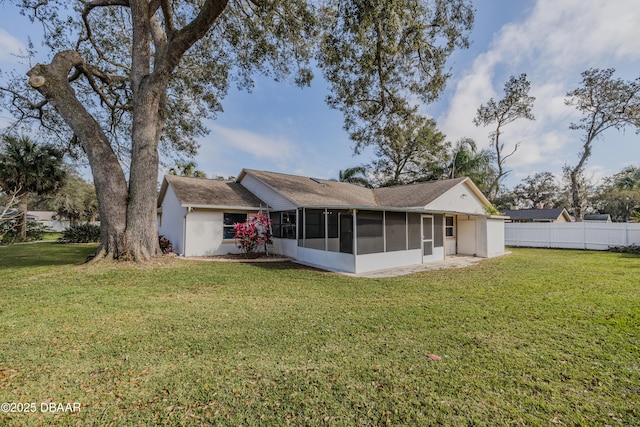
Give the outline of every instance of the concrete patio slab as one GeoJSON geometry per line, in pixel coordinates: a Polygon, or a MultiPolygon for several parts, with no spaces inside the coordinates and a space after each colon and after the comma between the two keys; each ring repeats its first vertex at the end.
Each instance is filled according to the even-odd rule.
{"type": "Polygon", "coordinates": [[[452,268],[461,268],[473,265],[486,259],[477,257],[456,255],[454,256],[448,256],[445,260],[421,264],[374,271],[363,273],[342,273],[354,277],[375,278],[383,278],[394,277],[432,270],[436,270],[452,268]]]}

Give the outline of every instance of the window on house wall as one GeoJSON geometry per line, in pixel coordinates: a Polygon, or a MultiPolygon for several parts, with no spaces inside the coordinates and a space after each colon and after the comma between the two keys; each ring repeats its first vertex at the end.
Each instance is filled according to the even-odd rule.
{"type": "Polygon", "coordinates": [[[455,237],[454,221],[454,217],[452,216],[446,216],[445,219],[445,236],[451,238],[455,237]]]}
{"type": "Polygon", "coordinates": [[[223,239],[234,239],[235,235],[234,226],[237,223],[244,223],[247,219],[247,213],[223,213],[223,239]]]}

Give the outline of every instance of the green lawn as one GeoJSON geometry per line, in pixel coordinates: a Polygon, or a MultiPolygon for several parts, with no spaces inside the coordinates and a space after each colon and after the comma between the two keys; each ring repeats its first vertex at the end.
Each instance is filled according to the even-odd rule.
{"type": "Polygon", "coordinates": [[[460,269],[435,271],[389,279],[363,279],[316,271],[291,264],[227,264],[168,259],[144,265],[78,265],[94,246],[43,243],[0,248],[0,402],[36,403],[36,413],[0,413],[0,425],[318,425],[578,425],[640,426],[640,257],[615,253],[514,249],[512,255],[460,269]],[[41,402],[82,404],[77,413],[42,412],[41,402]]]}

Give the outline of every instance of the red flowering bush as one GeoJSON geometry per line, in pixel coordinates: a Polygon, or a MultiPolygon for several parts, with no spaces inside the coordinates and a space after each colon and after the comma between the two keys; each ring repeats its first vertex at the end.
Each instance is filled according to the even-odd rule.
{"type": "Polygon", "coordinates": [[[264,247],[264,251],[267,252],[267,245],[272,243],[272,238],[270,230],[271,222],[265,215],[259,213],[248,218],[246,222],[234,224],[235,238],[237,246],[247,254],[255,253],[260,247],[264,247]]]}

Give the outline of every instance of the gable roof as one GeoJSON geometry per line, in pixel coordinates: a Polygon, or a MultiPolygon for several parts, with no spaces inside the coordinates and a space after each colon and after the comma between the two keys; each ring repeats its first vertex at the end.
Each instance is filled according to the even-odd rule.
{"type": "Polygon", "coordinates": [[[490,203],[468,177],[374,189],[370,189],[339,181],[248,169],[243,169],[235,182],[170,175],[164,177],[158,200],[158,207],[162,205],[169,184],[182,207],[207,208],[242,208],[259,209],[269,205],[257,196],[269,197],[264,191],[272,191],[293,203],[296,207],[319,208],[341,208],[418,210],[431,209],[465,213],[481,214],[490,203]],[[260,182],[264,190],[256,191],[253,182],[246,189],[242,182],[248,175],[260,182]],[[461,198],[471,193],[476,196],[474,204],[458,205],[458,192],[461,198]]]}
{"type": "Polygon", "coordinates": [[[299,207],[343,207],[370,208],[415,208],[420,209],[425,207],[455,187],[464,183],[472,193],[476,195],[480,203],[486,206],[490,205],[487,199],[467,177],[373,189],[364,188],[350,183],[271,172],[248,169],[243,169],[237,180],[240,184],[247,175],[252,176],[299,207]]]}
{"type": "Polygon", "coordinates": [[[557,220],[561,215],[565,216],[568,221],[571,218],[565,208],[555,208],[553,209],[527,209],[505,210],[504,215],[516,220],[531,220],[536,221],[557,220]]]}
{"type": "Polygon", "coordinates": [[[392,207],[424,207],[457,185],[467,180],[466,176],[459,178],[396,186],[378,188],[373,190],[374,193],[381,206],[392,207]]]}
{"type": "Polygon", "coordinates": [[[261,171],[249,169],[243,169],[236,182],[241,182],[245,175],[252,175],[273,189],[299,206],[378,206],[373,190],[352,184],[343,182],[273,172],[261,171]]]}
{"type": "Polygon", "coordinates": [[[233,182],[211,179],[187,177],[171,175],[165,175],[158,199],[158,206],[160,206],[167,190],[168,184],[170,184],[176,196],[183,207],[229,207],[258,208],[266,203],[263,202],[237,182],[233,182]]]}

